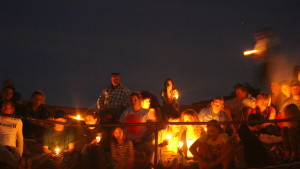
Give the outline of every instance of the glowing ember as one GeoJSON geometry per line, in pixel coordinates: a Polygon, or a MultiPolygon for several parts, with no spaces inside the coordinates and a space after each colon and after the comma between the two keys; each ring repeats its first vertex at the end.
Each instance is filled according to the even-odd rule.
{"type": "Polygon", "coordinates": [[[58,155],[59,154],[61,150],[57,147],[56,146],[55,150],[54,150],[56,155],[58,155]]]}
{"type": "Polygon", "coordinates": [[[172,137],[172,135],[171,134],[167,134],[166,138],[168,139],[166,140],[170,140],[172,137]]]}
{"type": "Polygon", "coordinates": [[[248,55],[254,54],[260,52],[257,50],[247,50],[249,51],[245,51],[244,54],[245,56],[248,55]]]}
{"type": "Polygon", "coordinates": [[[178,146],[180,147],[178,148],[182,148],[182,147],[184,143],[181,141],[180,141],[178,146]]]}

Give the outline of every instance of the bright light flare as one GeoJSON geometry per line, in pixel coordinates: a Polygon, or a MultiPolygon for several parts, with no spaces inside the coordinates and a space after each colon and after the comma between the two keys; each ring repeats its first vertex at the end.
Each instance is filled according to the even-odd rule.
{"type": "Polygon", "coordinates": [[[257,53],[260,51],[258,50],[247,50],[249,51],[244,51],[244,54],[245,56],[257,53]]]}

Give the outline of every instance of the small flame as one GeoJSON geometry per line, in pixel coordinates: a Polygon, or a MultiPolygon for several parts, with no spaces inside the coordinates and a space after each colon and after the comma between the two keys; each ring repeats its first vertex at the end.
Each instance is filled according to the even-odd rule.
{"type": "Polygon", "coordinates": [[[207,132],[207,127],[204,127],[204,131],[207,132]]]}
{"type": "Polygon", "coordinates": [[[100,136],[96,136],[96,139],[98,143],[100,142],[101,138],[100,136]]]}
{"type": "Polygon", "coordinates": [[[184,143],[181,141],[179,143],[179,148],[183,148],[182,147],[184,143]]]}
{"type": "Polygon", "coordinates": [[[79,120],[85,120],[80,116],[82,115],[77,114],[79,115],[73,116],[71,116],[72,119],[79,120]]]}
{"type": "Polygon", "coordinates": [[[61,150],[57,147],[55,149],[55,154],[58,155],[59,154],[61,150]]]}
{"type": "Polygon", "coordinates": [[[244,54],[245,55],[251,55],[252,54],[260,52],[257,50],[247,50],[249,51],[245,51],[244,54]]]}
{"type": "Polygon", "coordinates": [[[179,97],[179,92],[176,90],[174,90],[173,93],[173,98],[177,100],[179,97]]]}
{"type": "Polygon", "coordinates": [[[172,137],[172,135],[171,134],[167,134],[166,138],[168,139],[166,140],[170,140],[172,137]]]}

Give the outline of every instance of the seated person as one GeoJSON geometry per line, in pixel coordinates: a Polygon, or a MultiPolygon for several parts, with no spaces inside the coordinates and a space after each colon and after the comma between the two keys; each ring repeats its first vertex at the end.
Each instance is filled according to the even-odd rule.
{"type": "MultiPolygon", "coordinates": [[[[205,127],[203,127],[199,125],[185,125],[185,139],[187,144],[183,145],[183,150],[186,154],[187,152],[187,157],[193,157],[191,153],[188,150],[191,145],[199,138],[205,133],[205,127]]],[[[181,122],[199,122],[198,114],[192,109],[185,109],[181,114],[181,122]]]]}
{"type": "MultiPolygon", "coordinates": [[[[215,97],[207,108],[203,108],[198,114],[200,123],[201,122],[207,122],[211,120],[224,121],[232,121],[232,119],[230,113],[226,112],[224,109],[224,99],[221,97],[217,97],[216,99],[215,97]]],[[[235,127],[231,124],[232,125],[222,125],[222,127],[227,133],[227,129],[230,134],[231,135],[235,135],[236,133],[235,127]]]]}
{"type": "MultiPolygon", "coordinates": [[[[283,140],[283,146],[285,157],[288,161],[300,160],[300,136],[299,132],[300,130],[300,126],[299,121],[291,121],[289,122],[284,122],[283,125],[284,126],[281,131],[282,136],[283,140]]],[[[290,104],[285,107],[283,111],[284,119],[299,119],[300,117],[300,111],[298,106],[294,104],[290,104]]]]}
{"type": "Polygon", "coordinates": [[[217,167],[215,166],[221,165],[223,169],[228,169],[233,159],[232,140],[231,142],[230,138],[223,130],[216,120],[211,120],[212,123],[207,124],[207,135],[205,135],[201,137],[197,140],[194,143],[190,148],[190,151],[197,160],[199,164],[199,168],[203,169],[207,169],[217,167]]]}
{"type": "MultiPolygon", "coordinates": [[[[249,112],[248,116],[248,120],[250,121],[257,120],[272,120],[276,119],[276,113],[275,109],[271,106],[270,107],[271,102],[271,98],[269,94],[261,92],[261,93],[258,94],[256,98],[256,107],[253,111],[249,112]]],[[[274,123],[262,123],[264,124],[254,125],[256,124],[252,125],[249,126],[252,131],[259,131],[259,130],[263,131],[262,129],[266,128],[267,126],[271,125],[276,126],[275,125],[274,123]]],[[[278,129],[278,132],[274,133],[270,133],[267,131],[265,132],[268,132],[264,134],[276,135],[280,135],[278,129]]],[[[273,128],[272,126],[270,127],[273,128]]]]}
{"type": "MultiPolygon", "coordinates": [[[[76,150],[77,150],[82,153],[81,155],[80,164],[81,168],[101,168],[105,169],[107,162],[105,151],[104,151],[107,145],[108,147],[109,141],[108,134],[104,134],[106,133],[98,126],[85,126],[80,128],[79,132],[76,133],[76,140],[75,146],[76,150]]],[[[85,115],[84,120],[87,125],[92,125],[99,124],[99,117],[93,112],[89,112],[85,115]]]]}
{"type": "MultiPolygon", "coordinates": [[[[74,133],[72,129],[66,127],[62,124],[55,123],[53,128],[49,129],[45,132],[43,143],[43,152],[47,154],[48,154],[48,158],[43,165],[44,168],[57,168],[57,166],[66,165],[68,166],[73,165],[77,165],[76,160],[72,159],[74,156],[73,151],[75,146],[74,145],[75,142],[74,137],[74,133]],[[56,160],[58,159],[64,159],[64,161],[60,163],[60,160],[56,160]]],[[[66,113],[60,110],[59,110],[55,112],[54,117],[53,117],[55,122],[67,123],[66,122],[66,113]]]]}
{"type": "MultiPolygon", "coordinates": [[[[180,142],[185,143],[184,132],[184,128],[180,125],[169,125],[164,129],[159,131],[158,134],[158,154],[157,158],[158,162],[158,168],[170,168],[175,167],[180,164],[179,163],[183,164],[187,161],[185,161],[185,157],[181,158],[179,158],[182,153],[180,145],[179,146],[180,142]]],[[[179,117],[177,118],[169,118],[168,122],[180,122],[180,118],[179,117]]]]}
{"type": "Polygon", "coordinates": [[[12,86],[5,86],[4,88],[3,86],[1,93],[0,106],[0,108],[2,104],[6,101],[10,101],[14,102],[15,106],[14,105],[15,109],[14,115],[15,114],[19,116],[20,115],[21,105],[22,102],[19,100],[20,101],[15,100],[14,93],[15,95],[15,88],[12,86]]]}
{"type": "MultiPolygon", "coordinates": [[[[45,94],[41,91],[36,91],[32,93],[31,97],[30,102],[24,105],[22,113],[23,118],[24,117],[43,120],[48,120],[50,117],[50,113],[45,105],[45,94]]],[[[49,127],[49,124],[43,122],[26,119],[24,121],[23,119],[24,125],[24,137],[27,138],[31,138],[40,139],[44,136],[45,129],[49,127]]]]}
{"type": "Polygon", "coordinates": [[[158,100],[154,95],[147,91],[141,91],[142,100],[141,105],[142,103],[142,108],[149,109],[149,110],[154,112],[156,119],[156,121],[162,121],[161,107],[158,100]]]}
{"type": "Polygon", "coordinates": [[[178,117],[176,116],[180,115],[179,108],[180,107],[178,101],[179,93],[175,86],[174,82],[173,80],[168,78],[168,79],[165,80],[164,84],[164,88],[161,92],[161,97],[163,101],[162,110],[162,115],[163,121],[167,121],[170,117],[178,117]]]}
{"type": "Polygon", "coordinates": [[[112,138],[110,144],[111,155],[112,161],[112,165],[111,165],[113,169],[132,169],[134,164],[134,151],[132,141],[127,139],[126,136],[126,135],[121,127],[115,127],[112,132],[112,138]]]}
{"type": "MultiPolygon", "coordinates": [[[[153,149],[152,141],[154,137],[153,134],[153,128],[150,124],[149,126],[126,126],[124,130],[129,139],[133,141],[134,147],[137,152],[144,152],[146,156],[150,163],[150,160],[153,149]]],[[[122,123],[141,123],[154,122],[156,121],[155,116],[152,112],[148,110],[141,107],[141,96],[139,92],[133,92],[130,96],[129,100],[131,106],[124,111],[119,120],[122,123]]]]}
{"type": "Polygon", "coordinates": [[[22,122],[21,120],[16,118],[10,117],[14,112],[15,110],[15,106],[14,102],[10,101],[4,101],[1,108],[0,125],[0,168],[4,167],[5,166],[15,167],[16,168],[21,157],[23,152],[23,143],[22,126],[22,122]]]}

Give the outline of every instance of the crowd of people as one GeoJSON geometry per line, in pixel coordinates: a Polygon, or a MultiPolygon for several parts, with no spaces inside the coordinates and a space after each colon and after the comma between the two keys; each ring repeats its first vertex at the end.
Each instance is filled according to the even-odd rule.
{"type": "Polygon", "coordinates": [[[91,169],[96,168],[119,169],[152,168],[157,164],[156,168],[237,168],[258,167],[270,165],[277,163],[292,162],[300,159],[300,142],[299,121],[281,122],[263,122],[264,120],[287,119],[300,119],[300,82],[296,80],[290,80],[288,89],[285,82],[271,81],[269,92],[250,93],[246,85],[240,84],[234,86],[235,97],[228,99],[217,97],[213,99],[204,107],[199,110],[191,109],[181,109],[178,101],[179,93],[172,79],[166,79],[161,95],[162,105],[154,94],[147,91],[133,92],[121,84],[120,75],[114,72],[111,76],[111,84],[102,91],[97,101],[98,110],[86,112],[82,121],[73,119],[70,114],[61,110],[50,112],[45,102],[45,94],[41,91],[33,91],[29,102],[23,102],[20,93],[16,91],[12,80],[5,80],[1,91],[0,142],[0,168],[74,168],[91,169]],[[180,122],[210,122],[206,125],[200,124],[185,124],[180,122]],[[155,144],[155,129],[158,129],[157,148],[155,144]],[[231,121],[247,122],[249,123],[226,123],[231,121]],[[163,122],[156,128],[154,122],[163,122]],[[141,125],[127,125],[131,123],[141,123],[141,125]]]}

